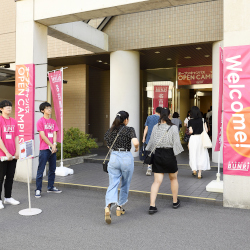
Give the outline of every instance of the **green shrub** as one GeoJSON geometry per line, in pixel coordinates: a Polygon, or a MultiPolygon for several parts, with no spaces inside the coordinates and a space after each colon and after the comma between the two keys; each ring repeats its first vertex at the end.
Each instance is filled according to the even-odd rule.
{"type": "MultiPolygon", "coordinates": [[[[63,158],[71,158],[84,155],[85,154],[90,152],[90,149],[97,148],[98,148],[98,146],[94,139],[88,137],[90,136],[79,130],[79,128],[74,128],[72,127],[67,130],[64,129],[63,150],[63,158]]],[[[57,159],[61,159],[61,145],[62,144],[58,143],[57,148],[58,150],[56,154],[57,154],[57,159]]]]}

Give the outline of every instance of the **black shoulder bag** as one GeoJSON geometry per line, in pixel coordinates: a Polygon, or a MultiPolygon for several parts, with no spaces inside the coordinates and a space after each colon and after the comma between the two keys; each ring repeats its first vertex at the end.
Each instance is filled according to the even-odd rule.
{"type": "Polygon", "coordinates": [[[103,171],[107,173],[108,173],[107,167],[108,169],[108,163],[109,161],[107,159],[108,156],[111,151],[111,150],[115,143],[118,137],[125,126],[119,131],[119,132],[116,137],[113,143],[108,152],[108,153],[105,158],[103,162],[103,171]]]}

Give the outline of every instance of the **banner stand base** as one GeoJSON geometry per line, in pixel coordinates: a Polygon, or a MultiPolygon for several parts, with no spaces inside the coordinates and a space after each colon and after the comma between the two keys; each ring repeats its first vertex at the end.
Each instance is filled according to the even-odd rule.
{"type": "Polygon", "coordinates": [[[74,174],[74,170],[73,169],[61,166],[60,167],[56,167],[55,175],[58,176],[68,176],[66,175],[74,174]]]}
{"type": "Polygon", "coordinates": [[[37,215],[41,213],[42,211],[41,209],[35,208],[27,208],[29,209],[24,209],[19,211],[19,214],[24,216],[28,216],[37,215]]]}
{"type": "Polygon", "coordinates": [[[223,193],[223,181],[220,181],[214,180],[210,182],[206,187],[206,191],[210,192],[214,192],[223,193]]]}

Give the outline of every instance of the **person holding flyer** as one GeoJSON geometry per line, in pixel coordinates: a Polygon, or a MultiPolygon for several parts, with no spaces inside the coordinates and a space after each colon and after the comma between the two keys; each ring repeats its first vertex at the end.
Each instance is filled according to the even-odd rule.
{"type": "Polygon", "coordinates": [[[17,205],[21,203],[13,198],[12,197],[12,189],[16,166],[17,160],[19,157],[19,131],[18,126],[16,120],[10,117],[12,110],[12,104],[9,100],[4,100],[0,102],[0,112],[2,115],[0,118],[0,158],[6,157],[6,160],[0,162],[0,209],[4,208],[1,197],[3,183],[4,181],[5,196],[4,200],[4,204],[17,205]],[[4,180],[5,177],[5,182],[4,180]]]}
{"type": "Polygon", "coordinates": [[[47,192],[58,193],[63,192],[55,187],[54,186],[55,174],[56,166],[56,162],[57,142],[56,144],[57,138],[57,131],[59,130],[55,120],[51,119],[50,117],[52,110],[51,103],[45,102],[40,104],[39,109],[45,115],[37,121],[37,131],[39,132],[40,142],[39,163],[37,172],[35,198],[41,198],[42,183],[44,170],[46,165],[47,161],[49,162],[48,183],[48,187],[47,192]]]}

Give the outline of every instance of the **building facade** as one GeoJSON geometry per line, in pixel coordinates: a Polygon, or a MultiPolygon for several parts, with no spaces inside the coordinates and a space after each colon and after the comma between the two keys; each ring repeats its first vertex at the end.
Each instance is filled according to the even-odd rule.
{"type": "MultiPolygon", "coordinates": [[[[148,0],[119,0],[114,7],[113,1],[94,1],[87,6],[83,6],[80,0],[71,0],[71,7],[66,0],[58,7],[55,0],[22,0],[18,1],[2,0],[0,8],[0,70],[7,76],[0,81],[0,99],[11,99],[15,106],[15,80],[13,76],[15,65],[29,63],[35,64],[36,77],[35,114],[34,126],[41,115],[38,109],[40,103],[47,100],[52,102],[46,71],[68,66],[64,71],[64,78],[67,82],[64,86],[64,128],[77,127],[103,142],[103,136],[119,110],[127,110],[130,114],[130,125],[135,127],[138,138],[142,139],[143,126],[146,118],[152,111],[152,99],[150,93],[154,85],[169,86],[168,103],[172,113],[176,111],[180,113],[181,121],[185,119],[188,110],[194,105],[198,105],[204,114],[213,105],[213,125],[215,129],[217,125],[219,90],[219,47],[227,46],[248,45],[249,29],[246,12],[250,7],[248,1],[222,0],[185,0],[181,1],[173,0],[162,1],[148,0]],[[178,85],[178,69],[212,66],[212,78],[209,84],[184,86],[178,85]]],[[[241,195],[240,183],[250,187],[249,177],[229,176],[224,176],[224,206],[250,207],[249,192],[241,195]]],[[[37,157],[29,164],[34,177],[36,171],[37,157]]],[[[20,166],[17,171],[18,179],[27,179],[20,166]]],[[[217,132],[214,128],[213,135],[213,148],[217,137],[217,132]]],[[[217,162],[218,154],[213,151],[213,161],[217,162]]],[[[35,143],[38,144],[38,134],[35,134],[35,143]]]]}

